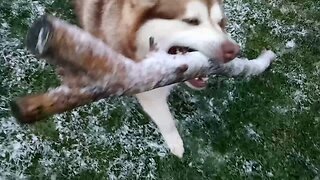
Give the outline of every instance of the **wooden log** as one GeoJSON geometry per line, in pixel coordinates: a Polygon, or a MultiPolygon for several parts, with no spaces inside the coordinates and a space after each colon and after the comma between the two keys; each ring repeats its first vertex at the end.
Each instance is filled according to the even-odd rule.
{"type": "Polygon", "coordinates": [[[198,52],[193,52],[182,55],[170,55],[165,52],[158,50],[152,45],[151,51],[143,61],[137,62],[127,58],[111,49],[104,42],[81,29],[56,18],[49,16],[43,16],[33,24],[27,36],[27,48],[38,57],[46,59],[50,63],[55,65],[65,72],[62,78],[67,79],[61,86],[46,93],[18,98],[11,102],[12,113],[21,123],[32,123],[43,119],[52,115],[65,112],[86,104],[111,96],[132,95],[168,85],[199,77],[222,73],[220,62],[213,59],[209,59],[198,52]]]}
{"type": "Polygon", "coordinates": [[[11,102],[11,109],[14,116],[17,120],[23,123],[33,123],[41,120],[50,116],[68,111],[80,106],[85,105],[96,100],[102,99],[105,95],[103,92],[97,89],[89,89],[85,90],[80,88],[75,88],[71,89],[66,86],[62,86],[43,94],[42,94],[23,97],[11,102]]]}

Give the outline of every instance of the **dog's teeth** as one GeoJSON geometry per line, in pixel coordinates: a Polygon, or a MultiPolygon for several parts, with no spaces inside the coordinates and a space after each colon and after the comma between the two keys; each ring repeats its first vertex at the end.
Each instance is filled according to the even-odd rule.
{"type": "Polygon", "coordinates": [[[199,78],[195,78],[195,80],[199,80],[199,78]]]}
{"type": "Polygon", "coordinates": [[[178,49],[177,54],[182,55],[185,53],[183,52],[179,50],[178,49]]]}
{"type": "Polygon", "coordinates": [[[207,77],[201,79],[204,81],[208,81],[210,79],[207,77]]]}

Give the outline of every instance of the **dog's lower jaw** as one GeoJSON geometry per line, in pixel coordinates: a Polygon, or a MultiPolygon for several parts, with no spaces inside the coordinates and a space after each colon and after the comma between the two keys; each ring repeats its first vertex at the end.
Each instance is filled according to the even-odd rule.
{"type": "Polygon", "coordinates": [[[167,98],[169,94],[171,89],[174,86],[168,86],[166,87],[160,88],[150,91],[136,95],[137,98],[144,110],[151,118],[152,120],[157,126],[172,154],[182,159],[184,153],[184,149],[183,142],[176,127],[175,122],[172,116],[167,102],[167,98]]]}

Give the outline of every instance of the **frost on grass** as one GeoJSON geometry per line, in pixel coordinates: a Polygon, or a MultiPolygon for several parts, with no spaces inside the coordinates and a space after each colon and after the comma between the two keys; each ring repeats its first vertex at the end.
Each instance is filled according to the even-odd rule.
{"type": "MultiPolygon", "coordinates": [[[[57,116],[49,120],[54,122],[53,129],[47,128],[45,132],[40,133],[38,128],[31,126],[23,126],[19,124],[10,115],[10,111],[8,105],[12,98],[24,94],[43,90],[42,87],[30,87],[30,81],[35,82],[39,81],[46,82],[50,81],[52,77],[51,72],[45,70],[50,68],[42,61],[40,61],[29,54],[23,46],[23,42],[20,39],[14,38],[15,34],[11,34],[12,30],[9,22],[0,15],[0,78],[2,82],[0,98],[0,179],[6,178],[19,179],[34,177],[62,177],[60,176],[73,177],[78,175],[85,171],[91,171],[96,173],[100,173],[106,177],[125,177],[129,173],[137,177],[136,170],[140,173],[141,177],[155,177],[155,162],[152,157],[165,156],[168,151],[164,147],[157,131],[152,125],[148,124],[139,126],[134,124],[121,126],[114,132],[110,133],[106,126],[108,119],[111,119],[110,114],[117,114],[121,117],[124,110],[127,118],[118,119],[124,124],[129,123],[135,116],[129,111],[135,111],[136,107],[136,102],[129,98],[121,98],[110,104],[106,102],[100,102],[93,105],[88,109],[80,109],[69,114],[57,116]],[[57,137],[50,137],[47,130],[57,133],[57,137]]],[[[12,14],[18,14],[24,10],[30,13],[28,18],[20,21],[27,21],[26,24],[30,24],[33,20],[43,14],[45,10],[45,5],[49,5],[52,1],[45,4],[34,1],[15,1],[10,8],[12,14]]]]}
{"type": "Polygon", "coordinates": [[[155,173],[153,156],[164,156],[168,151],[161,145],[155,145],[149,146],[150,142],[158,143],[154,138],[155,128],[149,125],[137,128],[127,125],[120,128],[115,133],[111,133],[100,123],[111,118],[108,116],[114,111],[120,111],[115,107],[124,107],[119,109],[126,112],[126,119],[121,119],[123,123],[130,122],[133,117],[130,112],[135,107],[134,103],[130,103],[131,99],[123,99],[111,104],[104,102],[97,103],[88,109],[84,109],[70,113],[70,122],[67,121],[68,117],[64,115],[57,116],[49,121],[53,120],[56,128],[55,130],[58,134],[58,139],[52,140],[44,134],[38,134],[36,129],[31,126],[22,126],[16,123],[15,119],[10,116],[8,104],[11,99],[21,93],[25,93],[29,91],[28,79],[48,67],[30,55],[25,49],[21,47],[21,42],[17,39],[9,37],[9,28],[7,22],[2,22],[0,29],[1,35],[3,40],[0,45],[1,75],[7,94],[1,94],[0,129],[0,178],[5,178],[22,179],[30,176],[34,170],[39,177],[48,177],[57,174],[61,176],[62,172],[67,172],[69,177],[78,175],[83,171],[91,171],[104,174],[111,177],[125,177],[128,172],[134,173],[137,168],[144,173],[146,167],[150,170],[145,176],[153,177],[155,173]],[[125,156],[117,151],[117,147],[121,147],[124,152],[129,152],[125,156]],[[114,154],[116,160],[108,160],[108,154],[114,154]],[[150,156],[143,155],[138,157],[139,153],[146,154],[145,151],[150,151],[150,156]],[[97,149],[94,157],[92,154],[94,149],[97,149]],[[148,133],[149,137],[142,137],[148,133]],[[88,115],[79,115],[87,112],[88,115]],[[100,109],[95,113],[94,109],[100,109]],[[104,170],[108,168],[108,173],[104,170]]]}
{"type": "MultiPolygon", "coordinates": [[[[302,39],[308,35],[309,31],[303,24],[286,22],[272,15],[272,10],[277,10],[280,6],[280,11],[283,15],[287,15],[290,12],[295,12],[299,11],[300,16],[295,18],[300,20],[306,15],[300,11],[298,7],[291,4],[287,5],[284,5],[283,1],[271,1],[267,3],[259,1],[255,1],[252,3],[248,3],[245,1],[241,0],[239,1],[231,1],[226,4],[227,12],[230,21],[229,26],[231,34],[236,40],[242,44],[242,48],[245,48],[246,38],[252,34],[259,33],[254,31],[255,26],[262,25],[266,26],[270,29],[270,33],[272,36],[279,37],[286,39],[283,43],[277,44],[273,44],[272,47],[278,56],[278,61],[283,61],[284,55],[290,55],[297,56],[293,54],[300,48],[295,39],[302,39]]],[[[299,88],[290,95],[294,100],[295,104],[303,109],[307,109],[311,98],[307,94],[312,90],[318,89],[314,83],[309,79],[310,77],[305,73],[306,69],[301,66],[301,63],[296,60],[290,59],[290,62],[284,62],[288,64],[290,63],[290,67],[294,67],[294,69],[281,65],[274,65],[271,70],[274,74],[280,74],[286,77],[293,87],[298,86],[299,88]]],[[[287,111],[297,111],[293,108],[287,111]]],[[[276,107],[282,109],[286,107],[276,107]]]]}
{"type": "MultiPolygon", "coordinates": [[[[281,12],[285,15],[290,12],[295,11],[291,6],[287,6],[281,1],[268,1],[268,3],[260,1],[254,1],[250,2],[243,0],[237,1],[227,1],[225,5],[228,21],[228,29],[232,37],[241,45],[243,49],[257,47],[245,47],[248,41],[247,37],[261,33],[255,29],[259,26],[267,27],[270,36],[285,40],[270,45],[279,57],[270,70],[272,74],[284,78],[289,87],[286,88],[278,87],[280,91],[292,100],[287,103],[274,101],[271,110],[280,115],[287,115],[298,114],[310,110],[310,104],[314,101],[312,93],[320,93],[318,85],[314,81],[314,77],[319,76],[320,68],[316,68],[312,77],[304,66],[302,66],[299,58],[288,58],[288,56],[301,56],[298,52],[301,48],[298,40],[303,39],[310,33],[308,28],[302,24],[289,22],[279,19],[271,13],[281,7],[281,12]]],[[[214,112],[210,112],[210,115],[214,121],[225,122],[220,116],[221,112],[226,111],[239,99],[234,92],[241,90],[235,85],[239,82],[236,80],[226,80],[225,85],[232,87],[224,94],[222,103],[219,105],[220,99],[215,97],[211,99],[207,98],[197,97],[203,99],[196,102],[207,103],[214,112]],[[215,107],[211,107],[212,103],[215,107]]],[[[265,138],[263,134],[258,134],[254,129],[253,124],[243,125],[245,131],[247,136],[255,143],[259,142],[265,138]]],[[[252,175],[252,161],[246,161],[239,159],[244,165],[244,173],[248,175],[252,175]]],[[[268,173],[264,176],[271,177],[274,175],[271,170],[265,169],[268,173]]],[[[297,19],[303,18],[303,12],[299,11],[301,15],[297,19]]],[[[237,119],[232,120],[237,122],[237,119]]],[[[193,123],[188,123],[189,126],[193,123]]],[[[260,36],[262,38],[269,38],[260,36]]],[[[196,98],[191,96],[192,99],[196,98]]],[[[256,41],[260,41],[258,38],[256,41]]],[[[191,122],[191,120],[185,122],[191,122]]],[[[264,166],[262,164],[258,166],[264,166]]]]}
{"type": "Polygon", "coordinates": [[[160,136],[155,131],[154,127],[149,124],[138,128],[133,125],[124,125],[112,134],[101,123],[110,119],[110,114],[117,111],[125,111],[126,119],[118,119],[124,123],[130,122],[133,117],[130,111],[134,111],[136,107],[134,103],[130,103],[131,99],[124,98],[114,103],[99,102],[86,109],[75,111],[69,114],[70,121],[67,121],[68,115],[63,115],[57,116],[49,121],[54,121],[55,127],[54,131],[58,133],[57,139],[52,140],[44,134],[39,134],[36,129],[31,126],[22,126],[16,123],[15,119],[10,117],[8,105],[9,101],[18,94],[28,92],[30,87],[27,82],[29,78],[38,73],[47,66],[30,55],[22,46],[19,40],[9,37],[8,24],[3,22],[0,30],[3,42],[0,43],[1,55],[1,75],[7,94],[1,94],[0,133],[0,178],[6,178],[22,179],[31,175],[34,170],[39,177],[46,177],[58,175],[61,176],[62,172],[67,172],[69,177],[79,175],[83,171],[91,171],[104,174],[111,177],[126,177],[128,172],[134,174],[137,169],[143,173],[149,168],[149,172],[140,176],[154,177],[155,173],[153,156],[163,156],[167,154],[167,150],[163,147],[162,142],[158,142],[154,135],[160,136]],[[123,150],[125,155],[116,151],[123,150]],[[111,156],[115,156],[114,159],[107,159],[111,156]],[[161,145],[149,145],[153,143],[161,145]],[[146,151],[150,153],[147,157],[146,151]],[[84,113],[88,115],[79,115],[84,113]],[[107,173],[105,169],[109,170],[107,173]]]}
{"type": "Polygon", "coordinates": [[[248,138],[255,142],[261,142],[261,137],[255,130],[253,126],[253,124],[248,124],[250,125],[246,125],[244,126],[246,130],[246,134],[248,138]]]}
{"type": "Polygon", "coordinates": [[[243,170],[245,174],[244,175],[244,176],[248,175],[252,175],[252,174],[261,172],[262,168],[260,164],[258,162],[251,160],[247,161],[245,161],[242,167],[243,167],[243,170]]]}
{"type": "MultiPolygon", "coordinates": [[[[0,19],[0,62],[1,60],[0,69],[2,85],[2,89],[0,99],[1,103],[0,118],[1,122],[0,127],[0,178],[9,177],[16,179],[24,178],[26,175],[26,171],[31,164],[35,154],[38,153],[37,149],[49,149],[52,143],[44,141],[39,137],[32,133],[30,129],[21,126],[17,124],[14,118],[10,117],[9,112],[8,104],[12,97],[18,89],[22,92],[28,91],[27,81],[25,81],[27,74],[31,71],[35,72],[38,69],[44,69],[44,63],[40,63],[26,52],[21,46],[21,41],[14,38],[10,38],[10,26],[4,19],[0,19]]],[[[12,13],[18,13],[23,7],[17,7],[13,3],[12,8],[12,13]]],[[[32,6],[27,8],[32,8],[32,6]]]]}
{"type": "MultiPolygon", "coordinates": [[[[37,60],[24,49],[21,40],[12,37],[10,22],[4,19],[4,14],[0,13],[0,78],[2,82],[0,92],[0,178],[22,179],[31,175],[40,177],[75,177],[84,172],[94,172],[110,179],[122,179],[126,177],[156,179],[157,173],[157,159],[168,157],[168,152],[158,131],[152,123],[140,122],[147,118],[142,114],[135,100],[131,98],[121,98],[98,102],[67,114],[56,116],[48,121],[53,121],[53,129],[47,128],[41,133],[36,127],[24,126],[19,125],[10,115],[8,104],[14,96],[37,91],[43,88],[41,84],[37,86],[29,82],[49,82],[52,77],[47,70],[48,66],[42,61],[37,60]],[[52,132],[57,135],[50,135],[48,131],[52,132]],[[38,79],[34,80],[35,75],[38,79]]],[[[224,81],[228,89],[219,98],[213,95],[203,96],[190,95],[194,92],[183,92],[183,99],[189,104],[203,105],[204,110],[198,107],[189,112],[183,109],[193,107],[188,105],[184,108],[176,107],[176,117],[180,117],[178,125],[189,152],[192,152],[188,165],[205,174],[206,169],[212,170],[211,166],[218,171],[219,167],[227,166],[231,159],[235,159],[235,171],[244,176],[249,176],[256,173],[261,173],[269,177],[277,176],[273,169],[266,169],[259,160],[239,156],[236,149],[231,148],[225,153],[219,153],[208,139],[213,130],[206,127],[206,122],[217,122],[224,133],[228,133],[225,120],[221,115],[240,99],[237,95],[239,88],[235,79],[229,79],[224,81]],[[200,127],[204,136],[194,138],[192,126],[200,127]],[[208,167],[208,162],[215,162],[208,167]],[[198,145],[192,147],[192,142],[198,145]]],[[[270,28],[271,35],[286,40],[278,44],[271,44],[279,54],[278,61],[284,62],[283,57],[288,54],[295,55],[293,50],[299,50],[300,46],[298,39],[308,35],[309,31],[303,25],[287,23],[272,16],[272,8],[277,8],[281,5],[281,13],[286,14],[295,9],[282,5],[282,1],[268,1],[268,5],[258,0],[248,3],[244,0],[238,1],[227,1],[225,5],[229,21],[229,30],[232,36],[242,47],[246,49],[247,37],[260,32],[256,32],[256,26],[264,25],[270,28]]],[[[284,77],[292,88],[285,94],[292,99],[293,104],[274,104],[272,111],[284,115],[294,112],[300,112],[307,109],[312,96],[308,95],[314,89],[313,93],[319,92],[319,87],[312,82],[301,63],[295,60],[291,60],[290,67],[281,66],[289,62],[281,63],[272,67],[271,73],[284,77]]],[[[13,17],[27,11],[29,16],[23,20],[27,25],[45,11],[45,6],[53,2],[31,1],[14,0],[10,8],[13,17]]],[[[242,124],[245,135],[255,144],[266,138],[253,124],[242,124]]],[[[312,73],[314,77],[320,75],[320,64],[312,73]]]]}

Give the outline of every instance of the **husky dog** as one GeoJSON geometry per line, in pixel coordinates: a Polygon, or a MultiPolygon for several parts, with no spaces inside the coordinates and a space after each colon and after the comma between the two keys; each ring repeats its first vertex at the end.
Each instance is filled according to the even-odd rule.
{"type": "MultiPolygon", "coordinates": [[[[75,0],[75,7],[78,19],[83,28],[102,40],[115,50],[120,53],[136,61],[140,61],[144,59],[149,50],[149,38],[153,37],[156,41],[159,49],[167,51],[170,54],[183,54],[194,51],[198,51],[208,58],[214,58],[222,62],[225,69],[225,74],[229,76],[236,76],[242,74],[249,76],[252,75],[257,75],[265,71],[265,70],[275,58],[275,54],[271,51],[266,51],[256,59],[251,61],[244,59],[236,58],[241,48],[230,38],[225,29],[226,23],[226,19],[223,8],[223,0],[75,0]]],[[[181,158],[184,152],[183,142],[175,125],[175,122],[169,110],[167,102],[167,98],[173,85],[135,95],[145,111],[148,114],[159,129],[167,145],[173,154],[181,158]]],[[[184,82],[190,87],[197,90],[204,89],[207,85],[208,78],[200,77],[195,79],[184,82]]]]}

